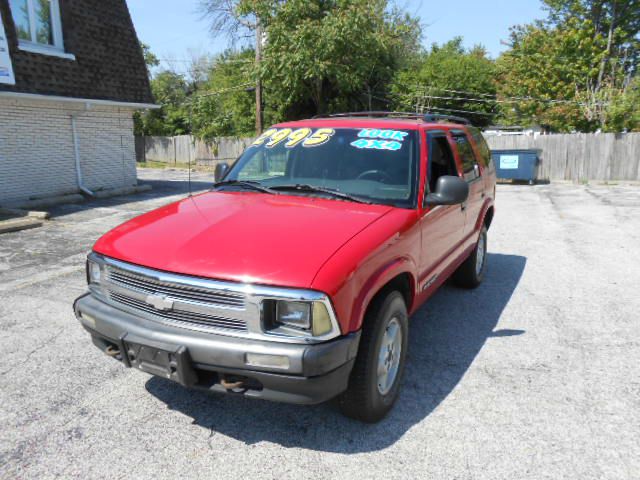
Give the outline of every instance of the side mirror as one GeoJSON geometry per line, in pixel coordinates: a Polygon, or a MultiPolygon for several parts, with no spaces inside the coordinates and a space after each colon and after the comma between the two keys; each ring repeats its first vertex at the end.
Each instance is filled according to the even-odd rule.
{"type": "Polygon", "coordinates": [[[226,163],[218,163],[215,168],[214,175],[215,182],[218,182],[222,180],[228,171],[230,166],[226,163]]]}
{"type": "Polygon", "coordinates": [[[428,194],[425,200],[425,204],[430,206],[443,205],[452,205],[464,203],[467,199],[469,195],[469,187],[466,181],[456,176],[442,176],[438,178],[436,186],[435,192],[428,194]]]}

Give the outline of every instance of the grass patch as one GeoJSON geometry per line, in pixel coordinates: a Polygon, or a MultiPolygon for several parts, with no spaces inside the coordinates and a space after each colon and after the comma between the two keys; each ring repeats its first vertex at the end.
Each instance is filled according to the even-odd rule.
{"type": "MultiPolygon", "coordinates": [[[[180,169],[189,170],[189,163],[169,163],[153,161],[147,161],[145,162],[137,162],[136,165],[138,168],[159,169],[180,169]]],[[[214,171],[214,167],[191,164],[190,166],[192,170],[199,171],[214,171]]]]}
{"type": "Polygon", "coordinates": [[[138,168],[164,169],[171,168],[182,168],[186,169],[190,166],[186,163],[181,163],[171,164],[163,162],[151,161],[144,162],[137,162],[136,164],[138,168]]]}

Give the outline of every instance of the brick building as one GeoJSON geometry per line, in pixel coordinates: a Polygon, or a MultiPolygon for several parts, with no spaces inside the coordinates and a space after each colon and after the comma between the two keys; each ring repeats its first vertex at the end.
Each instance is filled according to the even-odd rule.
{"type": "Polygon", "coordinates": [[[136,185],[135,152],[133,129],[133,113],[140,108],[154,108],[143,56],[125,0],[0,0],[0,205],[8,205],[25,200],[81,191],[89,195],[99,190],[136,185]]]}

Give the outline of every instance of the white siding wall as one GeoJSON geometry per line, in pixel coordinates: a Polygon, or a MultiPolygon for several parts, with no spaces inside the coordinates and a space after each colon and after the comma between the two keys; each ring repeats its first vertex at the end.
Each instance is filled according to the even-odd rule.
{"type": "Polygon", "coordinates": [[[84,104],[58,103],[19,99],[0,99],[0,204],[67,193],[74,193],[78,191],[75,168],[74,148],[71,123],[71,114],[77,114],[77,127],[83,180],[86,187],[93,190],[106,189],[136,185],[135,151],[132,116],[134,109],[105,106],[92,106],[87,110],[84,104]]]}

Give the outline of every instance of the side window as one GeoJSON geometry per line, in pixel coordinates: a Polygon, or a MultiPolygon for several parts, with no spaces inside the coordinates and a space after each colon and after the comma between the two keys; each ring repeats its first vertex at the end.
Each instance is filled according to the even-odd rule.
{"type": "Polygon", "coordinates": [[[238,176],[238,180],[263,180],[269,178],[284,176],[287,164],[289,151],[256,150],[255,153],[242,170],[238,176]]]}
{"type": "Polygon", "coordinates": [[[478,128],[473,127],[469,127],[469,130],[477,146],[480,153],[480,163],[483,167],[487,167],[491,161],[491,153],[488,145],[484,137],[478,128]]]}
{"type": "Polygon", "coordinates": [[[444,133],[428,134],[429,156],[428,183],[430,193],[434,191],[439,177],[447,175],[458,176],[454,158],[450,145],[444,133]]]}
{"type": "Polygon", "coordinates": [[[465,132],[461,131],[454,131],[452,133],[457,149],[463,165],[463,171],[465,180],[470,181],[474,180],[477,176],[474,167],[476,160],[470,141],[465,132]]]}

